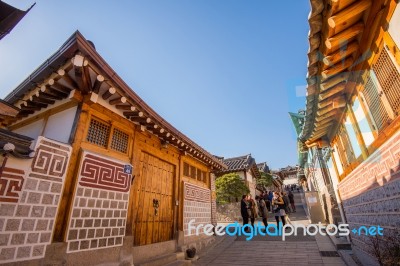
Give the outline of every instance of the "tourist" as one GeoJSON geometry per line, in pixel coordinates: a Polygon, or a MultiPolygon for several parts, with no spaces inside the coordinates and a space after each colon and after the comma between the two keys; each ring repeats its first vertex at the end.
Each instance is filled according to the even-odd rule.
{"type": "Polygon", "coordinates": [[[271,201],[269,199],[268,191],[266,191],[263,193],[263,197],[262,197],[266,205],[268,211],[271,211],[271,201]]]}
{"type": "Polygon", "coordinates": [[[289,200],[291,207],[292,211],[295,212],[296,212],[296,209],[294,201],[294,195],[291,190],[288,195],[289,200]]]}
{"type": "Polygon", "coordinates": [[[289,198],[286,192],[282,192],[282,197],[284,201],[285,205],[284,204],[284,209],[287,214],[291,213],[290,205],[289,205],[290,203],[289,198]]]}
{"type": "Polygon", "coordinates": [[[267,218],[267,213],[268,213],[265,200],[261,197],[257,196],[255,198],[258,202],[259,212],[259,216],[261,217],[265,227],[269,226],[268,225],[267,218]]]}
{"type": "Polygon", "coordinates": [[[286,214],[284,208],[285,203],[281,196],[279,192],[275,192],[274,195],[272,202],[274,212],[276,221],[277,222],[277,226],[279,229],[279,217],[281,217],[282,225],[283,227],[286,223],[285,220],[285,216],[286,214]]]}
{"type": "MultiPolygon", "coordinates": [[[[243,221],[243,226],[247,225],[249,221],[249,211],[248,213],[249,205],[247,199],[247,195],[243,195],[242,197],[241,204],[241,214],[243,221]]],[[[247,231],[247,228],[246,229],[247,231]]]]}
{"type": "Polygon", "coordinates": [[[258,217],[257,212],[257,205],[254,199],[251,198],[251,195],[248,195],[248,199],[250,212],[250,219],[252,227],[254,228],[254,223],[256,218],[258,217]]]}

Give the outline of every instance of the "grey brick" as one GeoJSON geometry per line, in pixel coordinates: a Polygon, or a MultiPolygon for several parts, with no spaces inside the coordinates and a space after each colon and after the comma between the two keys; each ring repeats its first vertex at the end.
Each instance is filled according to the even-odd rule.
{"type": "Polygon", "coordinates": [[[39,233],[29,233],[27,239],[27,243],[29,244],[33,244],[38,242],[39,238],[39,233]]]}
{"type": "Polygon", "coordinates": [[[80,249],[82,250],[90,248],[89,247],[89,242],[90,244],[89,240],[83,240],[85,241],[81,241],[80,245],[80,249]]]}
{"type": "Polygon", "coordinates": [[[24,219],[22,223],[21,231],[33,231],[35,223],[35,220],[33,219],[24,219]]]}
{"type": "Polygon", "coordinates": [[[42,233],[40,236],[40,243],[50,243],[51,233],[42,233]]]}
{"type": "Polygon", "coordinates": [[[7,246],[8,244],[8,242],[10,238],[10,234],[0,234],[0,246],[7,246]]]}
{"type": "Polygon", "coordinates": [[[51,206],[47,206],[46,208],[44,217],[51,217],[51,218],[55,217],[57,209],[56,207],[51,206]]]}
{"type": "Polygon", "coordinates": [[[14,233],[12,236],[11,241],[11,245],[20,245],[24,244],[26,235],[26,233],[14,233]]]}
{"type": "Polygon", "coordinates": [[[36,231],[46,231],[48,226],[48,220],[38,220],[36,224],[35,232],[36,231]]]}
{"type": "Polygon", "coordinates": [[[21,221],[20,219],[9,219],[8,221],[7,219],[6,230],[7,231],[18,231],[19,229],[19,228],[21,221]]]}
{"type": "Polygon", "coordinates": [[[14,259],[15,251],[16,253],[16,248],[14,247],[10,248],[3,248],[0,253],[0,261],[9,260],[14,259]]]}
{"type": "Polygon", "coordinates": [[[18,217],[28,217],[29,215],[29,214],[31,207],[30,205],[18,205],[17,209],[16,210],[16,214],[14,214],[18,217]]]}
{"type": "Polygon", "coordinates": [[[68,236],[68,240],[76,240],[78,237],[78,230],[74,229],[70,229],[72,230],[69,230],[68,236]]]}
{"type": "Polygon", "coordinates": [[[31,213],[31,217],[43,217],[44,211],[44,206],[33,206],[32,209],[31,213]]]}
{"type": "Polygon", "coordinates": [[[17,251],[17,258],[26,258],[30,257],[31,248],[30,246],[27,246],[23,247],[19,247],[17,251]]]}
{"type": "Polygon", "coordinates": [[[36,191],[37,186],[38,182],[38,180],[29,178],[26,180],[25,187],[26,190],[31,190],[36,191]]]}
{"type": "Polygon", "coordinates": [[[0,203],[0,216],[11,217],[15,214],[14,213],[16,206],[15,204],[6,204],[2,203],[1,205],[0,203]]]}
{"type": "Polygon", "coordinates": [[[61,193],[62,185],[61,183],[53,183],[51,187],[51,190],[49,190],[53,193],[61,193]]]}
{"type": "Polygon", "coordinates": [[[50,182],[42,180],[39,183],[38,190],[42,192],[48,192],[50,188],[50,182]]]}
{"type": "Polygon", "coordinates": [[[39,246],[34,246],[33,249],[32,256],[36,257],[40,257],[44,256],[45,248],[45,246],[43,245],[37,245],[39,246]]]}
{"type": "Polygon", "coordinates": [[[33,192],[29,192],[28,196],[27,203],[34,204],[39,204],[40,202],[41,197],[41,193],[33,192]]]}
{"type": "Polygon", "coordinates": [[[84,192],[84,196],[87,198],[90,198],[92,193],[92,189],[90,189],[86,188],[84,192]]]}
{"type": "Polygon", "coordinates": [[[42,198],[42,204],[48,205],[52,205],[53,204],[54,196],[55,195],[49,194],[44,194],[42,198]]]}

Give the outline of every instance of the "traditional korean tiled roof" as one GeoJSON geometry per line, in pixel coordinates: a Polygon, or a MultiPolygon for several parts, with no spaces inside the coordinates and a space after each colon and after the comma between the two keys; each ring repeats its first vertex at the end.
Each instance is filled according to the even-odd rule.
{"type": "Polygon", "coordinates": [[[15,118],[4,121],[2,125],[6,127],[24,118],[32,116],[58,101],[66,99],[76,92],[80,95],[89,96],[93,99],[101,98],[116,109],[122,116],[161,139],[164,142],[175,147],[216,170],[222,170],[226,168],[224,164],[178,130],[165,120],[141,99],[117,74],[97,52],[93,44],[84,38],[80,32],[76,31],[60,48],[30,75],[14,90],[4,99],[9,103],[17,107],[21,110],[15,118]]]}
{"type": "Polygon", "coordinates": [[[228,168],[217,173],[220,174],[232,172],[245,171],[252,169],[251,170],[256,178],[260,177],[260,173],[257,167],[257,165],[255,160],[250,154],[242,156],[236,157],[223,159],[223,162],[227,167],[228,168]]]}
{"type": "Polygon", "coordinates": [[[257,167],[260,172],[268,173],[270,170],[266,162],[262,162],[264,163],[259,163],[258,162],[257,167]]]}
{"type": "Polygon", "coordinates": [[[11,31],[18,23],[29,11],[35,4],[32,5],[28,10],[24,11],[18,9],[1,1],[0,2],[0,40],[4,37],[11,32],[11,31]]]}
{"type": "Polygon", "coordinates": [[[354,92],[355,80],[359,72],[367,66],[366,54],[371,48],[371,44],[374,38],[371,37],[371,28],[378,27],[383,23],[384,0],[364,0],[360,1],[350,0],[338,0],[332,1],[310,0],[311,8],[308,21],[310,28],[308,36],[309,40],[307,86],[305,123],[299,136],[300,140],[310,146],[316,144],[320,146],[328,145],[337,130],[344,116],[346,105],[354,92]]]}
{"type": "Polygon", "coordinates": [[[255,162],[254,158],[251,157],[251,153],[247,155],[224,159],[223,161],[228,168],[227,170],[231,171],[248,170],[255,162]]]}

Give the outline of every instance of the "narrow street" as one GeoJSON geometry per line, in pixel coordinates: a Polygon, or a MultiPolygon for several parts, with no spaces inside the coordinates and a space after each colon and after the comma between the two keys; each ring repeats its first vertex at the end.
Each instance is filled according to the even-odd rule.
{"type": "MultiPolygon", "coordinates": [[[[303,236],[302,234],[297,236],[288,236],[284,242],[280,236],[255,236],[251,241],[246,241],[246,236],[233,237],[227,236],[216,246],[200,254],[199,260],[192,263],[193,265],[200,266],[213,265],[217,266],[230,265],[250,265],[254,266],[279,265],[346,265],[343,261],[337,254],[334,246],[328,236],[323,236],[319,235],[313,236],[303,236]],[[320,251],[331,251],[327,255],[322,256],[320,251]]],[[[309,223],[301,201],[301,197],[300,193],[294,192],[297,212],[289,215],[290,222],[293,224],[303,224],[307,225],[309,223]]],[[[276,223],[274,218],[270,212],[270,217],[268,217],[268,223],[276,223]]]]}

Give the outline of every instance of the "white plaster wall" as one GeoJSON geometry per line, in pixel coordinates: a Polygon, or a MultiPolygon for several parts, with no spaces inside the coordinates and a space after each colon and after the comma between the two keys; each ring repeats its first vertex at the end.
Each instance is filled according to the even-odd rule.
{"type": "Polygon", "coordinates": [[[40,120],[35,122],[27,125],[17,129],[13,131],[16,133],[21,134],[32,138],[35,139],[42,133],[44,125],[44,120],[42,119],[40,120]]]}
{"type": "Polygon", "coordinates": [[[391,19],[389,23],[389,29],[388,31],[391,36],[398,47],[400,47],[400,8],[398,4],[391,19]]]}
{"type": "Polygon", "coordinates": [[[59,141],[64,143],[68,143],[68,142],[73,124],[77,109],[77,106],[68,109],[60,112],[53,115],[49,117],[43,135],[48,138],[59,141]]]}
{"type": "Polygon", "coordinates": [[[243,171],[239,171],[241,172],[236,172],[236,174],[238,174],[242,180],[245,180],[245,176],[243,171]]]}

